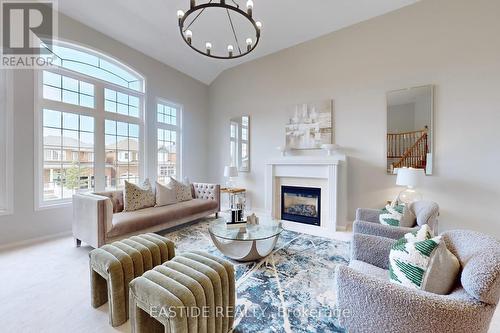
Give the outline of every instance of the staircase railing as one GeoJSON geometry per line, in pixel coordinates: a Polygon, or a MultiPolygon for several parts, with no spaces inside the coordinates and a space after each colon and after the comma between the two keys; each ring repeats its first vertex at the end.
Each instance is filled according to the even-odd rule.
{"type": "Polygon", "coordinates": [[[401,133],[387,134],[387,158],[394,159],[400,159],[423,135],[427,133],[427,129],[415,131],[401,133]]]}
{"type": "Polygon", "coordinates": [[[421,135],[403,154],[399,159],[399,160],[392,164],[393,169],[403,167],[424,168],[426,167],[428,148],[428,137],[427,130],[423,130],[425,131],[421,131],[421,135]]]}

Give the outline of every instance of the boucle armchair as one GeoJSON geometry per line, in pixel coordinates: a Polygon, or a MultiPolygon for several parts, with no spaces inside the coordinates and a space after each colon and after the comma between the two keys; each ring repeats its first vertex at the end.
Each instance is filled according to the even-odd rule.
{"type": "Polygon", "coordinates": [[[353,224],[353,232],[355,233],[372,235],[397,239],[403,237],[406,233],[414,231],[426,223],[436,234],[438,231],[438,222],[439,208],[438,204],[432,201],[422,201],[424,200],[414,202],[408,205],[408,208],[412,214],[416,217],[416,223],[411,227],[399,227],[384,225],[379,222],[379,217],[381,213],[381,209],[376,209],[358,208],[356,212],[356,219],[353,224]]]}
{"type": "Polygon", "coordinates": [[[494,238],[477,232],[462,230],[441,233],[448,249],[459,259],[461,266],[460,276],[453,291],[448,295],[439,295],[398,285],[390,282],[388,269],[390,248],[396,240],[375,236],[355,234],[353,239],[352,258],[349,266],[337,266],[336,271],[335,289],[337,297],[337,306],[343,315],[339,317],[339,324],[350,332],[433,332],[476,333],[487,332],[492,317],[500,297],[500,242],[494,238]]]}

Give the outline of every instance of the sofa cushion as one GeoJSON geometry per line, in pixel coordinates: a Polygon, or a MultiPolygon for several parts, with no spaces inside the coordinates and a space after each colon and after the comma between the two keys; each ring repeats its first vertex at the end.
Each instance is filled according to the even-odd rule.
{"type": "Polygon", "coordinates": [[[114,237],[143,230],[158,225],[178,220],[201,213],[218,209],[218,205],[216,201],[197,199],[186,201],[166,206],[158,207],[152,207],[131,212],[123,212],[113,215],[113,228],[108,232],[108,237],[114,237]]]}
{"type": "Polygon", "coordinates": [[[117,213],[122,212],[124,208],[124,203],[123,192],[122,190],[118,190],[116,191],[112,191],[98,192],[94,193],[94,194],[107,197],[111,200],[113,208],[113,214],[117,213]]]}

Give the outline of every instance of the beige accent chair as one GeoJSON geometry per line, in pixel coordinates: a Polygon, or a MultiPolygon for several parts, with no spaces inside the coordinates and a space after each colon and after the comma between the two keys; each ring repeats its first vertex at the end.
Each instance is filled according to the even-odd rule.
{"type": "Polygon", "coordinates": [[[220,210],[220,184],[192,183],[193,199],[166,206],[146,208],[130,212],[123,211],[123,190],[88,194],[78,194],[73,196],[73,219],[72,228],[76,246],[80,246],[82,241],[95,248],[123,238],[142,233],[159,231],[193,221],[213,214],[217,215],[220,210]]]}

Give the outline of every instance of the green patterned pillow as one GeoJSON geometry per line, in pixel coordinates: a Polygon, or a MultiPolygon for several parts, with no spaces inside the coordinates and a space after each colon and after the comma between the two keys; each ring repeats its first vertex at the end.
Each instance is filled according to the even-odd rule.
{"type": "Polygon", "coordinates": [[[416,223],[416,217],[413,213],[409,206],[402,204],[397,204],[396,205],[394,201],[392,204],[388,204],[385,208],[383,208],[379,217],[380,223],[384,225],[395,226],[410,227],[414,227],[416,223]]]}
{"type": "Polygon", "coordinates": [[[380,223],[384,225],[395,226],[400,226],[400,222],[403,216],[403,214],[405,207],[404,205],[396,205],[388,204],[382,210],[381,214],[379,215],[379,219],[380,223]]]}
{"type": "Polygon", "coordinates": [[[426,224],[420,230],[407,234],[392,246],[389,257],[390,265],[389,269],[390,281],[410,288],[428,291],[438,294],[448,294],[453,287],[460,270],[460,265],[458,260],[446,247],[445,243],[440,236],[433,237],[426,224]]]}

